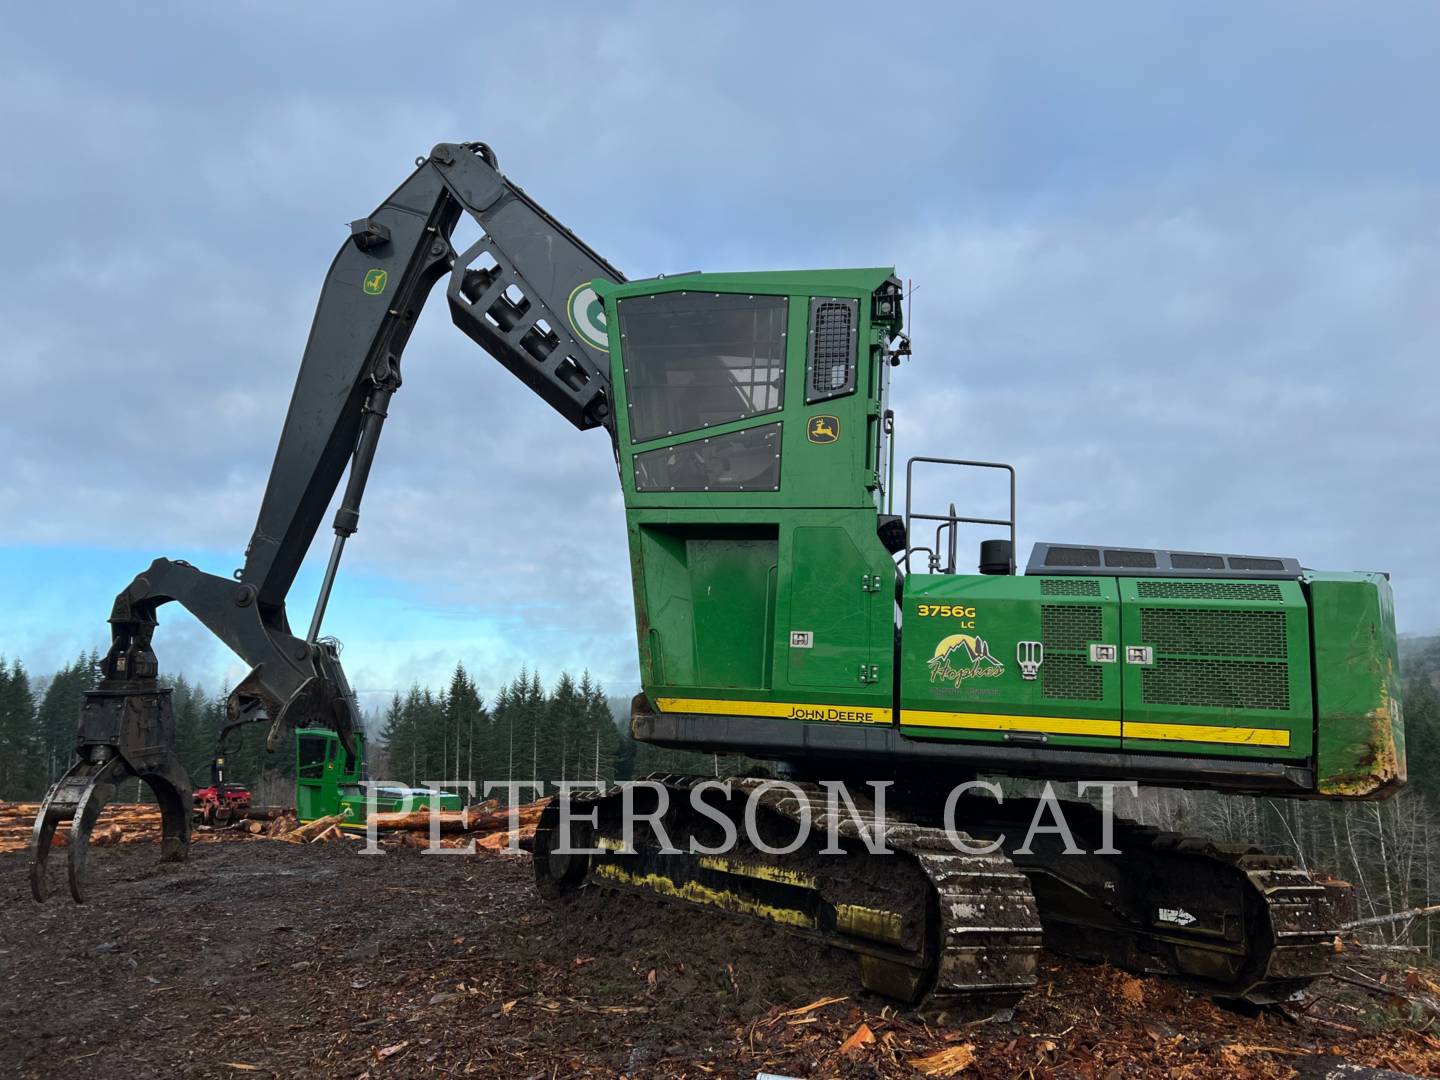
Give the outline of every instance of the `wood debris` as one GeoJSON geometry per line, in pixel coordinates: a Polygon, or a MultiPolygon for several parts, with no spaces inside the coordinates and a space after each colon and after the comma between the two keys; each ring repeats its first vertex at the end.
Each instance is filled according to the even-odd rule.
{"type": "Polygon", "coordinates": [[[921,1057],[909,1059],[908,1064],[923,1075],[931,1077],[952,1077],[958,1075],[975,1062],[975,1048],[973,1044],[966,1043],[921,1057]]]}
{"type": "Polygon", "coordinates": [[[859,1027],[847,1038],[840,1048],[841,1054],[851,1054],[866,1046],[875,1042],[875,1035],[867,1023],[861,1023],[859,1027]]]}

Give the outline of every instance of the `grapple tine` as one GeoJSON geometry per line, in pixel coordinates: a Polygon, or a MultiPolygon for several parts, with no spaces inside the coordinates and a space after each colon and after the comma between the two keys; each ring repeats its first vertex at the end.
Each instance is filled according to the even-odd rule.
{"type": "MultiPolygon", "coordinates": [[[[37,814],[30,846],[30,878],[32,895],[37,902],[43,902],[48,895],[47,863],[57,826],[65,820],[79,821],[82,808],[92,803],[92,793],[98,784],[107,784],[113,794],[114,771],[123,767],[123,761],[116,756],[104,761],[81,760],[75,763],[67,774],[51,787],[37,814]]],[[[71,890],[77,901],[83,898],[75,892],[73,868],[75,839],[72,825],[71,890]]],[[[87,842],[93,819],[85,829],[82,840],[87,842]]],[[[96,804],[95,814],[108,798],[108,794],[96,804]]],[[[84,854],[80,856],[83,869],[84,854]]]]}
{"type": "Polygon", "coordinates": [[[68,862],[68,880],[70,893],[76,903],[83,903],[85,899],[84,878],[91,832],[103,806],[114,797],[116,773],[124,768],[123,760],[117,757],[105,763],[91,777],[89,783],[80,796],[72,821],[69,839],[68,862]]]}
{"type": "Polygon", "coordinates": [[[57,784],[51,789],[37,814],[30,845],[30,882],[32,895],[37,902],[43,903],[48,896],[47,862],[56,827],[66,815],[67,806],[55,804],[52,800],[58,788],[57,784]]]}

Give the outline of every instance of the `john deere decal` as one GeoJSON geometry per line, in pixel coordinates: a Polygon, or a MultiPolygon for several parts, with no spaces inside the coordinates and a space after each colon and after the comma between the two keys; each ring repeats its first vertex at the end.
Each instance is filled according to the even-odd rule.
{"type": "Polygon", "coordinates": [[[383,293],[388,281],[388,272],[383,269],[375,268],[367,271],[364,278],[362,287],[364,292],[369,295],[379,295],[383,293]]]}
{"type": "Polygon", "coordinates": [[[840,422],[836,416],[824,414],[810,417],[807,428],[807,437],[810,442],[820,444],[826,444],[838,441],[840,430],[840,422]]]}
{"type": "Polygon", "coordinates": [[[947,683],[958,688],[967,679],[998,677],[1004,673],[1004,664],[992,656],[988,643],[983,638],[968,634],[954,634],[943,638],[937,645],[928,665],[931,683],[947,683]]]}

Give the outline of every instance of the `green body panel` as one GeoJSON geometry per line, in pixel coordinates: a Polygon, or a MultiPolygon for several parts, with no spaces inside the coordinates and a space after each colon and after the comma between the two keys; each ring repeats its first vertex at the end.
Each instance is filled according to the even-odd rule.
{"type": "MultiPolygon", "coordinates": [[[[1404,778],[1390,586],[1378,575],[1312,575],[1306,582],[1132,577],[917,575],[906,580],[896,623],[895,564],[876,534],[889,478],[884,424],[888,344],[899,328],[896,282],[888,268],[753,274],[694,274],[626,283],[595,282],[609,328],[617,455],[630,547],[642,686],[651,711],[679,716],[664,744],[744,752],[753,745],[796,746],[731,724],[889,725],[900,744],[959,751],[958,766],[1034,768],[1037,754],[1127,753],[1149,761],[1183,759],[1185,783],[1208,785],[1207,760],[1228,759],[1231,789],[1263,765],[1302,793],[1344,798],[1390,793],[1404,778]],[[843,336],[820,315],[848,310],[843,336]],[[827,367],[845,349],[849,382],[827,367]]],[[[801,739],[802,754],[824,737],[817,731],[801,739]]]]}
{"type": "Polygon", "coordinates": [[[1120,746],[1121,693],[1119,663],[1090,663],[1089,645],[1119,640],[1120,613],[1115,579],[924,575],[907,578],[902,606],[901,729],[907,736],[1116,749],[1120,746]],[[1022,642],[1041,642],[1043,660],[1028,679],[1019,662],[1022,642]],[[977,649],[990,659],[975,659],[977,649]],[[997,718],[1016,717],[1007,724],[997,718]]]}
{"type": "MultiPolygon", "coordinates": [[[[867,582],[867,576],[882,573],[874,558],[862,553],[862,546],[875,546],[860,536],[861,544],[844,526],[817,524],[796,525],[790,531],[790,565],[787,627],[793,632],[811,633],[811,647],[786,647],[785,677],[790,686],[827,688],[855,683],[863,676],[872,680],[866,684],[880,689],[878,664],[873,664],[873,649],[887,644],[890,628],[888,591],[883,609],[876,612],[879,585],[867,582]],[[873,621],[882,617],[885,633],[878,643],[873,639],[873,621]]],[[[890,666],[889,648],[883,649],[887,677],[890,666]]]]}
{"type": "Polygon", "coordinates": [[[777,524],[713,524],[637,520],[633,534],[646,590],[644,604],[651,617],[646,637],[652,681],[677,685],[762,690],[771,686],[778,540],[777,524]]]}
{"type": "Polygon", "coordinates": [[[1274,760],[1309,758],[1314,720],[1307,604],[1298,582],[1066,577],[929,576],[907,580],[904,601],[900,724],[906,736],[1163,752],[1274,760]],[[1027,655],[1033,662],[1029,679],[1020,660],[1027,655]],[[975,660],[977,646],[986,658],[975,660]]]}
{"type": "MultiPolygon", "coordinates": [[[[367,819],[369,799],[361,784],[365,774],[364,738],[358,730],[354,735],[358,753],[353,755],[346,751],[336,731],[326,728],[304,728],[296,730],[296,808],[298,820],[303,823],[350,810],[343,827],[363,828],[367,819]]],[[[373,799],[378,812],[406,812],[428,808],[437,799],[442,810],[460,810],[464,804],[457,793],[439,793],[387,785],[373,799]]]]}
{"type": "Polygon", "coordinates": [[[1407,774],[1392,591],[1389,582],[1380,574],[1311,572],[1308,577],[1315,642],[1315,686],[1320,723],[1317,752],[1317,789],[1323,795],[1338,797],[1382,796],[1402,787],[1407,774]]]}
{"type": "Polygon", "coordinates": [[[893,629],[891,615],[895,568],[875,534],[875,511],[725,512],[719,515],[687,510],[634,510],[628,511],[642,684],[650,698],[862,705],[885,713],[868,719],[890,721],[893,629]],[[807,648],[791,647],[792,631],[809,632],[813,644],[807,648]]]}
{"type": "Polygon", "coordinates": [[[1215,736],[1228,739],[1227,730],[1245,733],[1245,738],[1222,744],[1228,757],[1305,758],[1311,753],[1314,718],[1307,605],[1299,582],[1256,580],[1242,581],[1128,578],[1119,581],[1122,613],[1121,660],[1124,684],[1125,748],[1146,751],[1187,749],[1191,744],[1164,738],[1165,729],[1219,728],[1215,736]],[[1127,651],[1132,646],[1152,649],[1153,663],[1128,663],[1127,651]]]}

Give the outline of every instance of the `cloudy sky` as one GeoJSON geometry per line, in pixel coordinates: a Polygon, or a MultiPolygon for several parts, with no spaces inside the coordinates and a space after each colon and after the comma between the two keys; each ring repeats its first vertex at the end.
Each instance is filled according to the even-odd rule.
{"type": "MultiPolygon", "coordinates": [[[[297,4],[8,5],[0,16],[0,195],[6,208],[0,443],[0,651],[41,673],[104,641],[110,598],[159,553],[225,574],[242,560],[322,276],[350,221],[375,206],[435,141],[486,140],[504,170],[628,275],[887,264],[914,283],[914,358],[897,377],[900,451],[1009,460],[1020,468],[1021,553],[1036,539],[1287,554],[1315,567],[1392,571],[1402,631],[1439,630],[1440,144],[1435,138],[1440,10],[1426,4],[1029,4],[1005,14],[997,5],[603,5],[387,5],[297,4]]],[[[525,662],[548,674],[588,667],[618,694],[637,681],[621,503],[604,435],[575,432],[451,326],[438,292],[412,341],[357,535],[326,621],[368,702],[466,662],[486,690],[525,662]]],[[[163,662],[216,685],[243,672],[190,618],[169,607],[156,640],[163,662]]],[[[306,623],[319,569],[311,565],[291,595],[295,622],[306,623]]],[[[954,491],[981,514],[993,491],[954,491]]]]}

